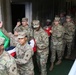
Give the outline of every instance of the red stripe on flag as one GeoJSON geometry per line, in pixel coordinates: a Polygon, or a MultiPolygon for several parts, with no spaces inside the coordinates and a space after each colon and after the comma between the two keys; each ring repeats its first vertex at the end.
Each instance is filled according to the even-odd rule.
{"type": "Polygon", "coordinates": [[[14,52],[10,54],[11,56],[15,57],[16,56],[16,52],[14,52]]]}

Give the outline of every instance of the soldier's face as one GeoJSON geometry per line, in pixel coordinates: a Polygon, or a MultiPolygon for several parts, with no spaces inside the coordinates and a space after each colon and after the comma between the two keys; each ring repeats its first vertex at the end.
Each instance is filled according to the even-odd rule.
{"type": "Polygon", "coordinates": [[[22,25],[24,26],[28,24],[27,21],[22,21],[22,25]]]}
{"type": "Polygon", "coordinates": [[[67,18],[66,21],[69,22],[72,20],[69,18],[67,18]]]}
{"type": "Polygon", "coordinates": [[[21,45],[24,45],[26,43],[27,39],[26,37],[24,38],[19,38],[18,40],[21,45]]]}
{"type": "Polygon", "coordinates": [[[54,24],[57,25],[60,23],[58,21],[54,21],[54,24]]]}
{"type": "Polygon", "coordinates": [[[65,16],[61,13],[60,16],[61,17],[65,16]]]}
{"type": "Polygon", "coordinates": [[[40,30],[40,26],[36,28],[34,28],[34,30],[39,31],[40,30]]]}

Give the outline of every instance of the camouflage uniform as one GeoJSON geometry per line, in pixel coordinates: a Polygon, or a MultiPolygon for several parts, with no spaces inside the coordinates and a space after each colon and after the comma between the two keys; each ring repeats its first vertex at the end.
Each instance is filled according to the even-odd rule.
{"type": "MultiPolygon", "coordinates": [[[[26,44],[22,46],[21,44],[17,44],[16,49],[15,47],[16,51],[17,58],[15,59],[18,66],[18,68],[20,75],[34,75],[34,68],[32,59],[33,53],[33,51],[31,47],[28,43],[28,41],[26,44]]],[[[20,37],[20,34],[18,34],[18,38],[21,38],[22,37],[22,33],[20,37]]]]}
{"type": "Polygon", "coordinates": [[[27,24],[27,26],[22,26],[22,31],[27,33],[28,38],[30,38],[30,31],[31,33],[30,28],[27,24]]]}
{"type": "Polygon", "coordinates": [[[17,45],[15,49],[16,49],[17,58],[15,59],[18,66],[18,69],[21,75],[34,75],[34,70],[33,72],[34,68],[32,60],[33,50],[32,49],[28,44],[27,42],[24,46],[22,46],[19,44],[17,45]]]}
{"type": "Polygon", "coordinates": [[[56,53],[57,51],[58,59],[59,60],[63,59],[62,58],[62,54],[61,56],[63,48],[63,43],[64,33],[65,31],[63,26],[59,24],[60,25],[53,25],[52,30],[51,43],[51,62],[54,62],[56,57],[56,53]]]}
{"type": "Polygon", "coordinates": [[[13,57],[11,57],[8,53],[4,51],[2,55],[0,55],[0,75],[19,75],[17,71],[17,68],[16,63],[13,57]]]}
{"type": "MultiPolygon", "coordinates": [[[[16,63],[13,57],[8,54],[7,52],[3,51],[3,52],[0,56],[0,75],[19,75],[17,69],[16,63]]],[[[0,44],[1,46],[4,42],[4,38],[1,38],[0,36],[0,44]]]]}
{"type": "MultiPolygon", "coordinates": [[[[23,25],[17,26],[14,28],[14,31],[21,32],[22,32],[22,31],[27,33],[28,39],[30,38],[30,31],[31,33],[30,29],[31,29],[28,24],[24,26],[23,25]]],[[[28,21],[28,19],[26,18],[22,18],[22,22],[28,21]]]]}
{"type": "MultiPolygon", "coordinates": [[[[22,24],[21,27],[22,31],[27,33],[28,41],[30,39],[30,35],[31,29],[28,24],[24,26],[22,24]]],[[[28,18],[22,18],[22,22],[23,22],[27,21],[28,23],[28,18]]]]}
{"type": "Polygon", "coordinates": [[[20,26],[16,26],[14,29],[14,33],[16,30],[17,32],[21,32],[23,30],[21,24],[20,26]]]}
{"type": "Polygon", "coordinates": [[[13,35],[14,34],[9,34],[10,38],[10,46],[16,46],[18,44],[18,40],[17,36],[13,35]]]}
{"type": "MultiPolygon", "coordinates": [[[[47,71],[46,71],[46,63],[47,63],[47,59],[48,59],[48,53],[49,53],[48,45],[49,45],[48,36],[47,33],[42,28],[39,29],[39,31],[34,30],[34,33],[33,34],[34,34],[34,39],[35,39],[37,46],[37,62],[39,66],[41,71],[41,75],[47,75],[47,71]]],[[[35,25],[37,25],[37,23],[36,22],[38,22],[38,20],[36,20],[36,22],[34,21],[36,24],[35,25]]],[[[34,25],[33,25],[35,27],[34,25]]],[[[33,23],[34,24],[34,23],[33,23]]],[[[36,26],[37,27],[37,26],[36,26]]]]}
{"type": "Polygon", "coordinates": [[[65,17],[61,17],[60,19],[61,25],[63,25],[65,21],[65,17]]]}
{"type": "Polygon", "coordinates": [[[67,44],[67,49],[68,47],[67,52],[67,56],[70,56],[71,52],[71,49],[73,38],[75,30],[75,25],[71,22],[68,22],[64,23],[65,32],[64,41],[64,49],[67,44]]]}

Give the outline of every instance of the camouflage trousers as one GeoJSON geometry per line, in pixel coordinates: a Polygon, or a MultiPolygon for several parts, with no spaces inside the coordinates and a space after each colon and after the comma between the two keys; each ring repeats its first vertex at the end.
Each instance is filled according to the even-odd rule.
{"type": "Polygon", "coordinates": [[[27,69],[23,68],[25,69],[18,67],[18,69],[19,75],[34,75],[34,71],[31,69],[27,69]]]}
{"type": "Polygon", "coordinates": [[[4,70],[3,72],[0,68],[0,75],[8,75],[8,73],[4,70]]]}
{"type": "MultiPolygon", "coordinates": [[[[37,52],[36,58],[37,56],[37,63],[39,67],[41,74],[42,75],[47,75],[46,62],[47,64],[48,55],[49,51],[47,47],[47,49],[43,51],[46,51],[44,52],[39,53],[41,52],[37,52]]],[[[38,51],[38,50],[37,49],[37,51],[38,51]]]]}
{"type": "Polygon", "coordinates": [[[60,59],[61,61],[62,57],[63,45],[62,44],[60,45],[52,45],[51,43],[51,62],[55,62],[56,57],[56,53],[57,53],[57,57],[59,61],[60,59]]]}
{"type": "Polygon", "coordinates": [[[64,55],[64,53],[65,48],[67,45],[67,56],[70,56],[72,47],[72,41],[69,41],[65,40],[64,43],[64,49],[62,53],[63,53],[62,55],[64,55]]]}

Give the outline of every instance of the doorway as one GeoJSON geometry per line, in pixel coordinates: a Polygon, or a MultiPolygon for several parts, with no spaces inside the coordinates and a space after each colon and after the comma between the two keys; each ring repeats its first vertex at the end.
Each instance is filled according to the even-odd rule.
{"type": "Polygon", "coordinates": [[[20,19],[21,20],[24,16],[25,18],[25,4],[11,4],[12,17],[12,28],[13,30],[16,25],[17,20],[20,19]]]}

